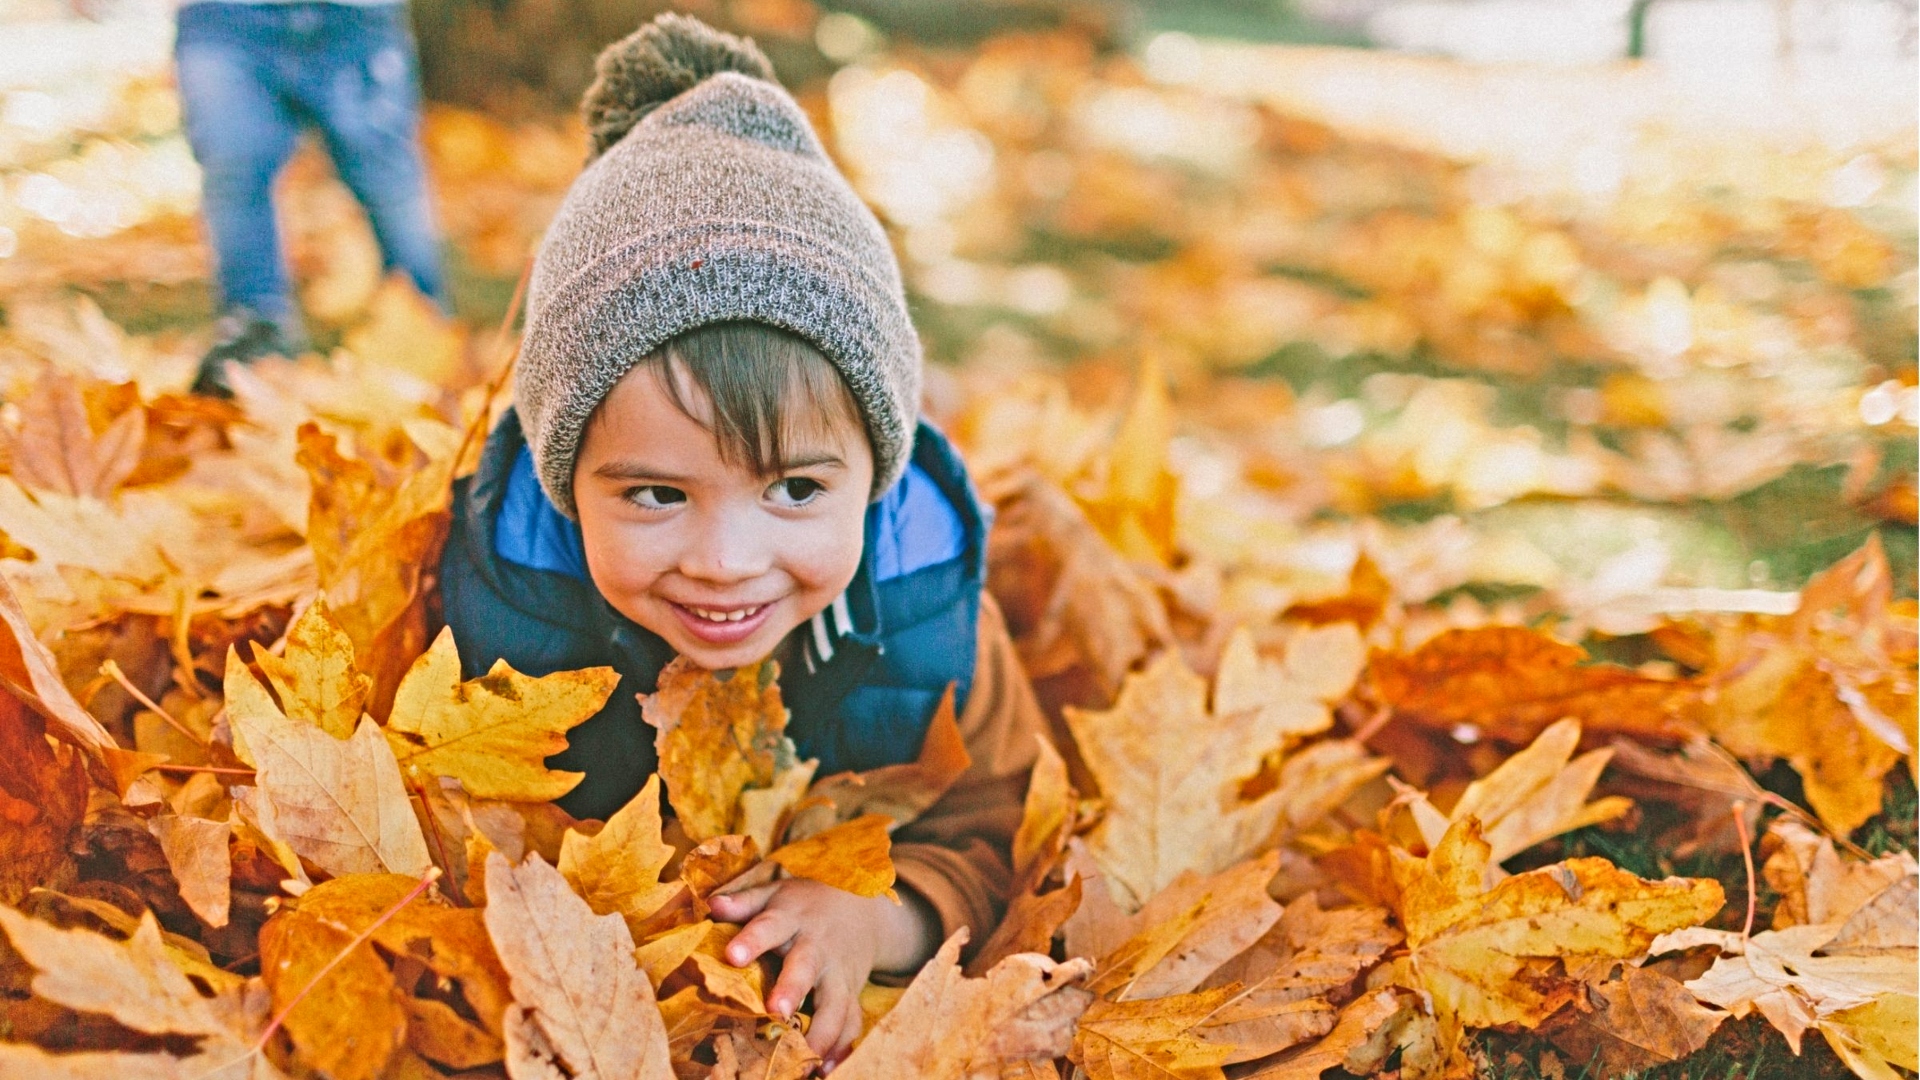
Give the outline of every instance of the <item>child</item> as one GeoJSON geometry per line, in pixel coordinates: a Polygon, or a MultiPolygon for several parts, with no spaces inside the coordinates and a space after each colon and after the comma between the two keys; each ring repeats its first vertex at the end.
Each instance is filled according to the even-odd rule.
{"type": "Polygon", "coordinates": [[[893,850],[903,903],[864,898],[799,878],[714,901],[717,916],[745,925],[727,954],[738,965],[771,950],[786,957],[768,1007],[786,1016],[813,993],[812,1047],[835,1062],[861,1029],[858,993],[870,972],[910,973],[962,925],[977,944],[998,918],[1010,887],[1008,850],[1042,721],[997,609],[983,591],[986,519],[953,447],[917,417],[921,357],[885,233],[827,158],[806,119],[753,44],[669,14],[604,52],[584,105],[596,155],[573,185],[535,260],[515,406],[490,436],[479,472],[461,483],[442,571],[443,604],[471,677],[501,658],[529,674],[610,664],[623,676],[604,711],[576,729],[552,765],[586,773],[560,805],[580,817],[605,817],[631,799],[657,764],[637,702],[676,653],[709,670],[778,658],[793,739],[827,773],[914,761],[940,696],[952,683],[972,768],[927,814],[896,832],[893,850]]]}

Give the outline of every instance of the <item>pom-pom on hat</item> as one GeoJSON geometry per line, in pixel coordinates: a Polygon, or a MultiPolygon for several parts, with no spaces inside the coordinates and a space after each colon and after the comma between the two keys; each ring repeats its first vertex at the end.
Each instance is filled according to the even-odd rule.
{"type": "Polygon", "coordinates": [[[588,166],[571,186],[538,251],[529,285],[527,326],[515,384],[516,401],[542,486],[555,506],[572,518],[574,467],[587,420],[614,386],[639,360],[678,335],[715,322],[756,320],[807,339],[834,364],[861,413],[875,460],[875,498],[886,491],[906,467],[918,411],[922,353],[908,316],[897,263],[881,226],[826,155],[801,108],[774,80],[770,64],[753,44],[681,15],[666,13],[603,52],[582,107],[593,140],[588,166]]]}

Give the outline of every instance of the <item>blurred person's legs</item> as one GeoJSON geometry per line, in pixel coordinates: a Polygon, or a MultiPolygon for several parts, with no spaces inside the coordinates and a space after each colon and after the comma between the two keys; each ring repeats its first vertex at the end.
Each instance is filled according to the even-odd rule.
{"type": "Polygon", "coordinates": [[[440,242],[418,137],[420,109],[416,53],[404,5],[398,3],[363,6],[320,4],[333,28],[320,48],[326,55],[289,73],[303,113],[310,116],[325,140],[338,173],[366,209],[381,250],[386,271],[403,271],[424,295],[446,306],[440,242]]]}
{"type": "Polygon", "coordinates": [[[274,215],[271,188],[304,127],[317,127],[342,178],[368,212],[387,269],[403,271],[425,295],[446,306],[438,233],[418,143],[419,97],[414,47],[403,4],[249,3],[203,0],[180,9],[176,56],[188,138],[204,173],[204,205],[225,310],[215,345],[203,360],[197,390],[224,392],[224,364],[305,347],[274,215]]]}
{"type": "Polygon", "coordinates": [[[272,183],[294,149],[300,123],[284,97],[276,91],[270,53],[284,29],[290,9],[221,2],[201,2],[180,9],[175,54],[187,138],[203,172],[203,214],[213,250],[222,311],[214,344],[204,359],[198,389],[220,390],[218,369],[228,360],[248,361],[269,353],[298,351],[302,344],[298,316],[292,304],[272,199],[272,183]]]}

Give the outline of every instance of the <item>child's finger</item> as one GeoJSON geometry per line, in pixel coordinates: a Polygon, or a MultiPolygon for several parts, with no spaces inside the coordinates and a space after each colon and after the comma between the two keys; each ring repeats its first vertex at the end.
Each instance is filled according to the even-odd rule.
{"type": "Polygon", "coordinates": [[[773,882],[733,893],[708,897],[707,903],[712,912],[724,922],[744,923],[761,913],[767,903],[776,892],[781,883],[773,882]]]}
{"type": "Polygon", "coordinates": [[[815,1008],[806,1038],[811,1049],[825,1060],[837,1063],[834,1053],[838,1051],[844,1056],[843,1042],[851,1042],[852,1035],[848,1032],[850,1013],[857,1010],[857,997],[830,980],[821,984],[815,995],[815,1008]]]}
{"type": "Polygon", "coordinates": [[[775,909],[762,912],[751,919],[731,941],[726,948],[725,960],[734,967],[742,967],[763,954],[787,943],[799,928],[792,916],[783,910],[775,909]]]}
{"type": "MultiPolygon", "coordinates": [[[[819,964],[817,951],[802,944],[794,948],[784,959],[780,975],[766,1000],[771,1013],[782,1018],[790,1017],[818,982],[819,964]]],[[[821,1019],[817,1006],[812,1023],[817,1026],[821,1019]]],[[[809,1031],[810,1045],[813,1037],[809,1031]]]]}
{"type": "Polygon", "coordinates": [[[858,1004],[859,999],[857,992],[849,997],[851,1003],[847,1008],[840,1035],[836,1040],[831,1051],[821,1056],[830,1067],[836,1066],[846,1059],[854,1042],[860,1035],[864,1026],[864,1017],[858,1004]]]}

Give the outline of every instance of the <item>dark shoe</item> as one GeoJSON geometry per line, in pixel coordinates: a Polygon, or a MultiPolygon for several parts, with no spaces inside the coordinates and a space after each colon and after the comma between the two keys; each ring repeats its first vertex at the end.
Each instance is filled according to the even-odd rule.
{"type": "Polygon", "coordinates": [[[202,358],[191,392],[197,395],[229,399],[234,395],[227,378],[227,364],[249,364],[268,355],[294,356],[301,350],[279,323],[250,309],[236,308],[220,318],[217,324],[214,344],[202,358]]]}

